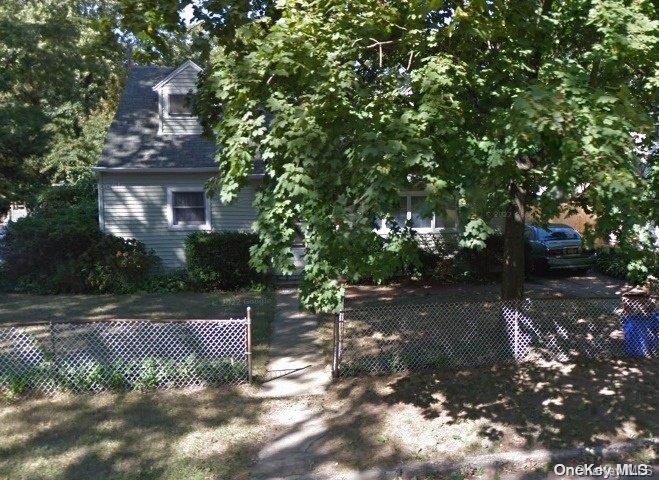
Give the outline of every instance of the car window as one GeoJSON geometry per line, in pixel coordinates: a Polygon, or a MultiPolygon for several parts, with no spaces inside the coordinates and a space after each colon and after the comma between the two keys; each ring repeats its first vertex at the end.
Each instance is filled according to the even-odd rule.
{"type": "Polygon", "coordinates": [[[567,240],[578,239],[580,238],[578,234],[575,230],[569,229],[558,229],[552,228],[546,229],[540,228],[538,230],[540,234],[542,240],[567,240]]]}

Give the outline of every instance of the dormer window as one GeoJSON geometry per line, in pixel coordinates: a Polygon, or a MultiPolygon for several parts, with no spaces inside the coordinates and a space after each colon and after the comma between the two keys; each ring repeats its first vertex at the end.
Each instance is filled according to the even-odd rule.
{"type": "Polygon", "coordinates": [[[196,93],[198,76],[202,69],[189,59],[152,87],[158,96],[158,105],[159,135],[198,135],[202,133],[203,129],[193,110],[193,97],[196,93]]]}
{"type": "Polygon", "coordinates": [[[171,93],[168,96],[168,114],[171,116],[193,116],[192,101],[191,94],[171,93]]]}

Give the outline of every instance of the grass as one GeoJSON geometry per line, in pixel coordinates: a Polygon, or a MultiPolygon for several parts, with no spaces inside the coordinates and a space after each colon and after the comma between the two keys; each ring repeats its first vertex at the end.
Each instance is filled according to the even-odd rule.
{"type": "MultiPolygon", "coordinates": [[[[624,360],[528,363],[388,376],[343,379],[331,385],[324,395],[281,400],[259,398],[256,387],[140,392],[21,399],[0,404],[0,478],[23,479],[200,479],[248,478],[259,449],[284,435],[280,421],[302,407],[314,410],[310,418],[321,418],[328,429],[311,442],[306,437],[299,440],[310,456],[310,468],[331,478],[348,469],[366,469],[417,460],[439,459],[450,464],[470,456],[514,450],[556,449],[603,444],[657,435],[659,361],[628,359],[624,360]]],[[[88,298],[62,298],[70,315],[106,315],[106,311],[159,315],[171,304],[172,313],[195,313],[242,310],[248,301],[254,306],[254,350],[256,372],[265,365],[273,308],[272,298],[262,294],[216,295],[191,294],[156,300],[157,305],[148,305],[149,295],[138,300],[119,297],[97,298],[95,307],[88,298]],[[148,307],[140,311],[134,304],[142,302],[148,307]]],[[[8,304],[19,311],[33,309],[29,295],[0,300],[0,321],[8,321],[8,304]]],[[[656,451],[647,448],[632,459],[649,463],[656,462],[656,451]]],[[[329,345],[332,330],[331,316],[323,322],[319,334],[329,345]]],[[[468,470],[445,478],[478,478],[481,472],[468,470]]],[[[36,301],[52,305],[52,297],[33,297],[36,301]]]]}
{"type": "MultiPolygon", "coordinates": [[[[325,395],[279,400],[259,398],[256,387],[246,386],[230,389],[171,390],[147,393],[64,395],[47,399],[32,398],[0,404],[0,478],[23,479],[200,479],[248,478],[259,449],[283,435],[280,420],[301,407],[313,409],[312,418],[322,418],[328,429],[309,443],[308,437],[300,439],[311,460],[309,467],[330,478],[347,470],[391,466],[407,461],[437,459],[449,465],[474,455],[539,448],[554,449],[605,444],[656,435],[659,363],[646,360],[614,360],[606,362],[581,362],[570,364],[525,364],[377,377],[348,378],[331,385],[325,395]]],[[[656,452],[647,448],[629,459],[649,463],[656,462],[656,452]]],[[[466,469],[463,478],[479,478],[479,472],[466,469]]]]}
{"type": "MultiPolygon", "coordinates": [[[[246,385],[241,387],[116,393],[89,395],[62,394],[49,398],[0,399],[0,478],[23,479],[152,479],[191,480],[247,478],[256,454],[273,428],[261,419],[273,401],[259,399],[254,395],[255,387],[246,385]]],[[[125,295],[68,295],[46,296],[11,294],[0,299],[0,325],[27,324],[37,321],[99,321],[117,319],[243,318],[247,305],[252,307],[253,366],[257,380],[265,371],[274,310],[273,293],[245,293],[201,293],[125,295]]]]}
{"type": "Polygon", "coordinates": [[[186,292],[184,293],[116,295],[50,295],[6,294],[0,297],[0,324],[27,323],[38,321],[81,321],[85,320],[100,321],[120,318],[129,319],[146,319],[225,318],[245,315],[245,308],[250,305],[257,314],[261,304],[269,298],[270,293],[248,292],[235,292],[201,293],[186,292]]]}
{"type": "Polygon", "coordinates": [[[169,479],[173,480],[240,479],[249,478],[249,469],[256,454],[267,438],[269,426],[258,419],[270,405],[250,394],[250,386],[237,389],[172,390],[146,394],[135,392],[125,394],[63,395],[54,398],[25,400],[4,404],[0,409],[0,478],[40,480],[44,479],[169,479]]]}

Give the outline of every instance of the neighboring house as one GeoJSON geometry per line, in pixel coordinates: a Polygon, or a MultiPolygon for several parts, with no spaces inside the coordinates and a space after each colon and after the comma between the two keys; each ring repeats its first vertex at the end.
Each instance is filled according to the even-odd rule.
{"type": "MultiPolygon", "coordinates": [[[[179,268],[185,265],[184,240],[190,232],[201,230],[251,230],[256,214],[253,205],[255,193],[262,183],[262,168],[257,164],[247,184],[231,204],[222,206],[217,198],[209,199],[204,192],[204,185],[217,170],[214,143],[201,136],[201,126],[191,110],[188,97],[195,93],[197,77],[201,68],[189,60],[177,67],[134,66],[129,73],[115,117],[110,127],[100,159],[94,170],[98,184],[99,222],[102,230],[117,236],[137,239],[156,252],[166,268],[179,268]]],[[[414,227],[425,233],[439,231],[457,226],[457,218],[451,214],[448,221],[439,217],[427,219],[419,217],[417,208],[422,194],[410,191],[401,196],[401,203],[397,218],[411,220],[414,227]]],[[[301,267],[301,249],[296,249],[296,264],[301,267]]],[[[377,229],[386,234],[386,226],[383,222],[377,229]]]]}

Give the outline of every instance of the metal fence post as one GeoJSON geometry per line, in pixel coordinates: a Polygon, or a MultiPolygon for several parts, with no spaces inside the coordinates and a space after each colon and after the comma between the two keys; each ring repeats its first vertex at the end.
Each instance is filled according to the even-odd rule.
{"type": "Polygon", "coordinates": [[[340,368],[340,365],[342,357],[343,344],[345,325],[345,314],[342,310],[339,315],[339,322],[338,355],[338,359],[337,368],[340,368]]]}
{"type": "Polygon", "coordinates": [[[339,325],[339,320],[341,313],[335,315],[334,319],[333,332],[333,348],[332,371],[332,376],[335,380],[338,376],[338,347],[339,325]]]}
{"type": "Polygon", "coordinates": [[[55,328],[53,322],[49,320],[49,329],[51,348],[50,356],[51,362],[51,374],[53,379],[57,379],[58,375],[57,355],[56,351],[55,328]]]}
{"type": "Polygon", "coordinates": [[[252,384],[252,355],[251,326],[251,307],[247,307],[246,312],[246,352],[248,372],[248,382],[252,384]]]}

